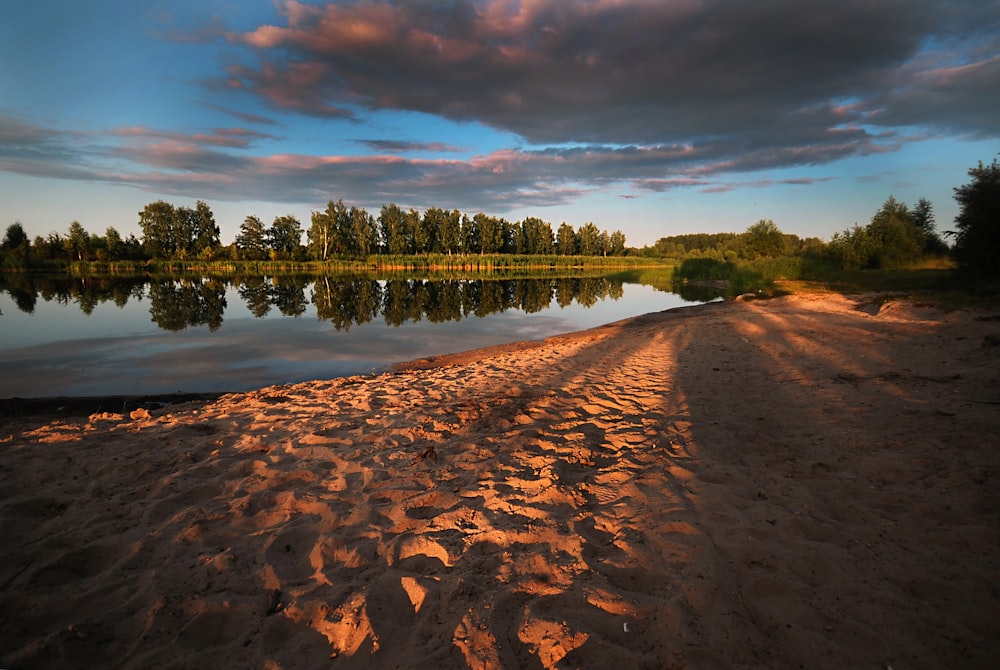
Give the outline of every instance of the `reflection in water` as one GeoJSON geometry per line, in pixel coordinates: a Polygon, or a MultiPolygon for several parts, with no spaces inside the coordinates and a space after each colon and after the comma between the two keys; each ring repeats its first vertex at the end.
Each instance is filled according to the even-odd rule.
{"type": "Polygon", "coordinates": [[[623,279],[610,277],[472,279],[376,278],[363,275],[348,275],[205,278],[34,277],[15,275],[0,278],[0,289],[8,291],[20,311],[32,314],[39,298],[64,304],[76,303],[85,314],[90,314],[98,304],[109,301],[122,308],[130,300],[150,299],[150,318],[163,330],[176,331],[205,324],[213,332],[222,325],[228,288],[235,288],[251,314],[262,319],[275,307],[282,315],[295,317],[304,314],[311,302],[320,320],[329,321],[338,332],[382,317],[389,326],[425,320],[433,324],[461,320],[472,315],[480,317],[516,309],[530,314],[549,308],[553,300],[563,308],[574,302],[589,307],[606,298],[619,299],[623,294],[623,279]]]}
{"type": "Polygon", "coordinates": [[[163,330],[178,331],[190,326],[208,325],[210,330],[214,331],[221,327],[226,303],[225,294],[227,285],[217,280],[190,280],[151,282],[149,286],[150,312],[153,321],[163,330]]]}

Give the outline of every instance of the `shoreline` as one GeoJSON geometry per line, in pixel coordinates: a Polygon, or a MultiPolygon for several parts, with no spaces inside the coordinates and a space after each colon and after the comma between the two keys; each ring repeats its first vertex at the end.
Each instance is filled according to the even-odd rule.
{"type": "Polygon", "coordinates": [[[207,402],[216,400],[227,393],[222,392],[210,393],[181,393],[132,395],[74,396],[61,396],[26,398],[17,397],[0,399],[0,421],[34,416],[67,417],[78,417],[100,412],[115,412],[126,414],[136,409],[161,409],[179,404],[200,401],[207,402]]]}
{"type": "MultiPolygon", "coordinates": [[[[135,409],[164,409],[177,404],[202,401],[209,402],[226,395],[255,392],[261,389],[251,389],[246,391],[178,392],[164,393],[21,397],[0,398],[0,421],[34,416],[77,417],[99,412],[114,412],[126,414],[135,409]]],[[[554,341],[586,337],[586,333],[612,327],[655,314],[702,307],[713,303],[687,305],[633,317],[583,330],[557,334],[538,340],[521,340],[460,351],[390,363],[386,372],[358,375],[346,375],[332,379],[355,377],[377,377],[387,373],[432,369],[446,365],[465,364],[500,354],[543,347],[554,341]]],[[[312,380],[304,382],[291,382],[267,385],[260,388],[318,382],[327,380],[312,380]]]]}
{"type": "Polygon", "coordinates": [[[1000,453],[993,442],[1000,431],[1000,324],[994,314],[833,295],[795,295],[766,301],[732,301],[657,312],[575,333],[404,363],[393,373],[282,385],[126,414],[107,410],[77,417],[32,416],[0,423],[0,534],[0,610],[17,615],[0,618],[0,666],[52,667],[76,664],[122,667],[310,667],[328,663],[340,668],[675,667],[991,667],[1000,653],[1000,491],[1000,453]]]}

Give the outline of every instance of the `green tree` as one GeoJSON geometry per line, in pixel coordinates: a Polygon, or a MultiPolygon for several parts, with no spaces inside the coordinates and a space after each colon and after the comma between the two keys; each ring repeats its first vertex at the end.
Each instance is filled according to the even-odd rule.
{"type": "Polygon", "coordinates": [[[834,234],[828,247],[833,258],[842,268],[850,270],[862,269],[868,267],[873,254],[873,244],[867,228],[856,225],[853,228],[834,234]]]}
{"type": "Polygon", "coordinates": [[[616,230],[609,236],[609,245],[608,254],[614,256],[621,256],[625,255],[626,245],[626,236],[622,231],[616,230]]]}
{"type": "Polygon", "coordinates": [[[313,212],[311,216],[311,224],[307,233],[309,256],[315,260],[327,261],[332,255],[343,252],[343,242],[339,228],[347,217],[347,209],[342,200],[335,202],[330,199],[325,210],[321,212],[313,212]]]}
{"type": "Polygon", "coordinates": [[[444,243],[451,243],[453,239],[443,240],[442,233],[450,235],[451,230],[447,231],[449,212],[437,207],[431,207],[424,212],[421,224],[421,233],[418,246],[422,248],[425,253],[440,253],[445,252],[444,243]]]}
{"type": "Polygon", "coordinates": [[[198,200],[192,216],[191,244],[190,252],[209,260],[218,250],[221,246],[220,237],[220,230],[214,219],[214,215],[209,205],[203,201],[198,200]]]}
{"type": "Polygon", "coordinates": [[[882,269],[897,269],[922,258],[925,241],[924,231],[913,223],[907,206],[890,196],[872,219],[868,227],[874,250],[874,256],[870,265],[882,269]]]}
{"type": "Polygon", "coordinates": [[[71,260],[85,261],[89,260],[91,249],[91,241],[90,236],[78,221],[74,221],[69,225],[68,235],[64,240],[64,248],[71,260]]]}
{"type": "Polygon", "coordinates": [[[352,206],[349,211],[349,229],[347,230],[348,250],[351,255],[358,258],[365,258],[376,250],[378,244],[377,229],[374,218],[363,208],[352,206]]]}
{"type": "Polygon", "coordinates": [[[762,219],[750,226],[743,235],[742,254],[744,258],[751,259],[780,257],[784,252],[785,240],[783,234],[775,224],[770,219],[762,219]]]}
{"type": "Polygon", "coordinates": [[[504,234],[504,228],[500,220],[495,217],[487,215],[483,213],[477,213],[473,218],[478,229],[480,246],[480,252],[483,254],[493,254],[500,253],[504,248],[505,239],[504,234]]]}
{"type": "Polygon", "coordinates": [[[963,271],[992,278],[1000,277],[1000,165],[995,158],[991,165],[985,166],[980,162],[978,166],[969,170],[970,182],[955,189],[955,198],[959,205],[959,212],[955,219],[956,229],[952,234],[956,237],[953,252],[956,260],[963,271]]]}
{"type": "Polygon", "coordinates": [[[31,251],[32,257],[38,260],[54,260],[64,258],[64,249],[63,238],[58,233],[52,232],[46,238],[37,235],[31,246],[31,251]]]}
{"type": "Polygon", "coordinates": [[[925,240],[924,253],[928,255],[942,256],[948,253],[949,248],[936,231],[935,220],[932,204],[926,198],[921,198],[911,211],[910,216],[912,223],[917,226],[923,231],[925,240]]]}
{"type": "Polygon", "coordinates": [[[536,217],[526,217],[515,230],[516,242],[516,252],[523,254],[554,254],[555,238],[550,224],[536,217]]]}
{"type": "Polygon", "coordinates": [[[461,214],[459,210],[455,209],[451,211],[443,211],[437,236],[439,241],[440,251],[451,255],[461,252],[461,214]]]}
{"type": "Polygon", "coordinates": [[[558,255],[567,256],[577,255],[578,251],[578,246],[576,232],[570,224],[563,222],[559,227],[556,234],[556,247],[558,255]]]}
{"type": "Polygon", "coordinates": [[[235,244],[242,258],[248,260],[264,260],[268,258],[269,246],[266,227],[260,218],[254,215],[248,215],[243,222],[235,239],[235,244]]]}
{"type": "Polygon", "coordinates": [[[267,233],[268,242],[275,259],[290,260],[298,257],[301,238],[303,232],[300,223],[294,215],[283,215],[275,218],[267,233]]]}
{"type": "Polygon", "coordinates": [[[423,216],[422,218],[419,212],[411,207],[406,213],[403,218],[406,223],[407,236],[411,243],[410,254],[424,254],[428,252],[430,238],[424,234],[423,216]]]}
{"type": "Polygon", "coordinates": [[[398,205],[394,204],[382,205],[378,219],[378,222],[382,244],[386,252],[397,256],[409,253],[412,247],[412,242],[410,238],[410,232],[406,224],[405,215],[398,205]]]}
{"type": "Polygon", "coordinates": [[[106,230],[104,241],[104,245],[110,260],[122,260],[126,258],[126,251],[125,242],[118,231],[113,227],[109,226],[106,230]]]}
{"type": "Polygon", "coordinates": [[[142,243],[147,254],[154,258],[172,258],[176,256],[178,249],[178,237],[175,230],[175,224],[176,220],[174,206],[161,200],[148,204],[139,214],[139,223],[143,236],[142,243]]]}
{"type": "Polygon", "coordinates": [[[1,247],[5,251],[15,250],[21,248],[29,243],[29,239],[20,222],[16,222],[7,227],[1,247]]]}
{"type": "Polygon", "coordinates": [[[197,255],[194,243],[196,232],[198,228],[198,214],[195,209],[184,206],[174,208],[174,220],[172,229],[174,250],[171,254],[172,258],[187,259],[197,255]]]}
{"type": "Polygon", "coordinates": [[[578,236],[580,254],[584,256],[600,256],[603,252],[601,242],[600,231],[595,224],[589,222],[581,226],[577,234],[578,236]]]}
{"type": "Polygon", "coordinates": [[[3,251],[3,260],[5,264],[13,266],[27,266],[31,249],[30,241],[20,222],[16,222],[7,227],[0,249],[3,251]]]}

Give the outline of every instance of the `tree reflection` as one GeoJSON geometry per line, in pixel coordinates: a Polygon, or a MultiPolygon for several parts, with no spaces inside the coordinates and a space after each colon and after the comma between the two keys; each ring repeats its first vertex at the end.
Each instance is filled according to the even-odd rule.
{"type": "Polygon", "coordinates": [[[298,276],[277,276],[272,279],[271,296],[271,301],[284,316],[299,316],[306,311],[308,303],[306,299],[304,289],[308,281],[298,276]]]}
{"type": "Polygon", "coordinates": [[[39,296],[46,302],[54,302],[66,305],[74,303],[86,314],[91,314],[97,306],[105,302],[112,302],[120,308],[125,306],[131,298],[142,299],[147,278],[125,278],[105,276],[33,276],[15,273],[0,275],[0,289],[8,292],[20,311],[30,314],[34,312],[39,296]]]}
{"type": "Polygon", "coordinates": [[[370,322],[379,315],[381,307],[381,298],[382,290],[378,282],[370,278],[348,277],[337,278],[326,276],[317,279],[313,288],[312,301],[316,308],[318,319],[329,320],[337,330],[348,330],[352,325],[370,322]]]}
{"type": "Polygon", "coordinates": [[[183,279],[178,281],[170,280],[151,283],[149,287],[150,313],[153,322],[164,330],[177,331],[193,326],[208,325],[209,329],[214,332],[222,325],[226,303],[224,283],[216,279],[193,280],[183,279]]]}
{"type": "Polygon", "coordinates": [[[263,276],[257,277],[249,277],[243,278],[238,293],[250,312],[257,318],[262,318],[270,312],[272,306],[271,299],[271,289],[270,282],[263,276]]]}
{"type": "Polygon", "coordinates": [[[8,292],[20,311],[32,313],[39,297],[66,305],[75,304],[87,315],[107,300],[122,308],[131,300],[141,300],[149,293],[151,319],[162,329],[175,331],[207,324],[212,332],[221,326],[226,305],[226,290],[233,286],[251,314],[260,319],[276,308],[284,316],[300,317],[312,302],[318,319],[330,322],[336,330],[346,330],[382,317],[387,325],[396,326],[426,320],[432,323],[456,322],[473,315],[482,317],[514,309],[533,314],[552,306],[553,299],[561,308],[576,303],[589,307],[604,299],[618,299],[624,294],[623,279],[612,277],[581,277],[441,279],[394,277],[384,279],[357,274],[316,276],[298,275],[240,277],[228,280],[191,276],[176,278],[68,277],[46,278],[17,275],[0,276],[0,290],[8,292]]]}

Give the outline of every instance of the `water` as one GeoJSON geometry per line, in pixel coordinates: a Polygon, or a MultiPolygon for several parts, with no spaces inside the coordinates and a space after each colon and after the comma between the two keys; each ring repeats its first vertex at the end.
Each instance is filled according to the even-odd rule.
{"type": "Polygon", "coordinates": [[[243,391],[270,385],[384,371],[397,362],[521,340],[534,340],[596,326],[632,316],[702,302],[640,284],[605,278],[451,281],[326,277],[269,279],[165,281],[79,285],[80,281],[0,290],[0,398],[147,394],[243,391]]]}

